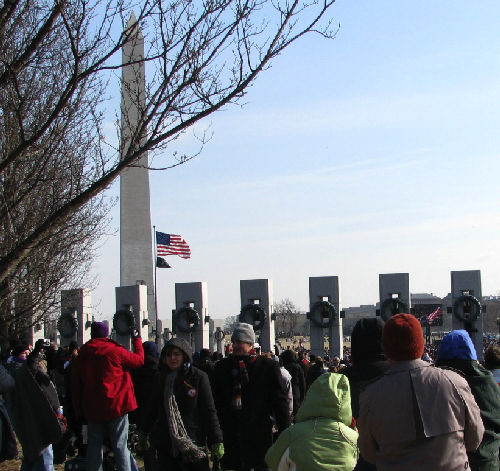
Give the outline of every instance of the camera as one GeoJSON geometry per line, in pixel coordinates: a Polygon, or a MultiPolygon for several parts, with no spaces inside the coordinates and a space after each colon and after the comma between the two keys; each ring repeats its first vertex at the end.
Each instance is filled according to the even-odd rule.
{"type": "Polygon", "coordinates": [[[43,347],[49,347],[51,346],[51,342],[50,339],[43,339],[43,347]]]}

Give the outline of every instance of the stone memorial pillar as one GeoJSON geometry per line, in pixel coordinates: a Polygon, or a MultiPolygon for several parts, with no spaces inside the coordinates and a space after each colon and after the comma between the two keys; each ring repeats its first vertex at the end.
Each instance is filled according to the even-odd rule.
{"type": "Polygon", "coordinates": [[[148,304],[148,290],[146,285],[142,284],[135,284],[137,285],[115,287],[116,299],[116,312],[113,319],[113,329],[115,332],[117,342],[129,350],[132,348],[132,342],[130,334],[133,329],[137,329],[141,336],[143,342],[148,340],[149,325],[149,321],[147,308],[148,304]]]}
{"type": "Polygon", "coordinates": [[[256,340],[260,344],[262,352],[274,352],[275,336],[275,332],[273,308],[273,289],[272,280],[268,279],[256,279],[254,280],[240,280],[241,311],[239,317],[239,321],[253,325],[256,336],[256,340]]]}
{"type": "Polygon", "coordinates": [[[216,342],[216,349],[217,353],[224,355],[225,340],[225,334],[223,330],[219,327],[217,327],[214,333],[214,337],[216,342]]]}
{"type": "Polygon", "coordinates": [[[209,328],[208,323],[210,319],[208,315],[208,291],[206,282],[194,282],[190,283],[175,283],[176,310],[171,324],[175,327],[174,332],[177,337],[184,338],[192,347],[194,352],[200,351],[203,348],[209,348],[209,328]]]}
{"type": "Polygon", "coordinates": [[[377,315],[380,315],[384,321],[387,321],[389,318],[398,313],[411,313],[411,304],[409,280],[409,273],[395,273],[393,274],[379,274],[379,283],[380,307],[377,311],[377,315]]]}
{"type": "Polygon", "coordinates": [[[212,354],[214,352],[215,344],[215,338],[214,333],[215,335],[215,329],[214,320],[210,318],[209,323],[209,349],[212,354]]]}
{"type": "Polygon", "coordinates": [[[57,326],[60,334],[60,347],[68,346],[72,341],[76,341],[79,347],[90,340],[90,327],[92,320],[92,310],[91,291],[87,289],[74,289],[70,290],[61,290],[61,314],[58,320],[57,326]]]}
{"type": "Polygon", "coordinates": [[[468,271],[451,271],[452,317],[452,326],[453,330],[462,329],[467,330],[471,338],[476,350],[478,360],[484,360],[483,347],[483,321],[481,301],[482,297],[481,278],[480,270],[470,270],[468,271]]]}
{"type": "Polygon", "coordinates": [[[159,319],[157,319],[156,324],[156,330],[153,332],[155,337],[155,341],[157,345],[158,349],[159,353],[160,352],[164,345],[164,341],[162,335],[161,335],[163,331],[163,322],[159,319]]]}
{"type": "Polygon", "coordinates": [[[324,329],[328,328],[329,341],[330,345],[329,350],[329,356],[343,358],[343,334],[340,295],[340,285],[338,276],[326,276],[322,277],[309,277],[309,286],[310,312],[306,315],[310,321],[310,334],[311,354],[324,357],[324,329]]]}

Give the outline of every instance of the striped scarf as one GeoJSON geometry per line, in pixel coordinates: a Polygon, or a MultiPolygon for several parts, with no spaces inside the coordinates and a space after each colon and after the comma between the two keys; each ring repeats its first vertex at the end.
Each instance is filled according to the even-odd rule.
{"type": "Polygon", "coordinates": [[[257,358],[256,351],[252,349],[249,356],[241,357],[233,357],[233,367],[232,371],[233,379],[233,391],[232,406],[234,410],[242,410],[242,388],[249,383],[249,376],[247,366],[254,363],[257,358]]]}

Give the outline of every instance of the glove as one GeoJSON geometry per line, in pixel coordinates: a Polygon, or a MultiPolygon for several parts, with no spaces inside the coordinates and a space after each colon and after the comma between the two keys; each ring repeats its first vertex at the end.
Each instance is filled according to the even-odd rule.
{"type": "Polygon", "coordinates": [[[137,329],[133,329],[131,332],[131,338],[133,339],[140,338],[140,333],[137,329]]]}
{"type": "Polygon", "coordinates": [[[220,460],[224,455],[224,447],[223,443],[215,443],[211,445],[210,449],[212,457],[215,461],[215,459],[220,460]]]}

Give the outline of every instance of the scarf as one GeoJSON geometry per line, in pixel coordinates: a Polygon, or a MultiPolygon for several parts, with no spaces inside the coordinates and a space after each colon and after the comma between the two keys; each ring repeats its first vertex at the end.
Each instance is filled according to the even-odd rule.
{"type": "Polygon", "coordinates": [[[171,372],[166,376],[164,390],[164,404],[171,442],[172,448],[172,453],[174,457],[180,455],[183,462],[190,463],[195,463],[205,458],[206,454],[205,450],[196,445],[187,434],[174,394],[174,383],[177,376],[177,372],[171,372]]]}
{"type": "Polygon", "coordinates": [[[233,367],[232,371],[233,379],[233,389],[232,406],[234,410],[242,410],[242,387],[249,384],[249,376],[247,368],[247,365],[253,364],[257,358],[256,351],[252,349],[249,356],[243,357],[239,357],[235,356],[233,359],[233,367]]]}

